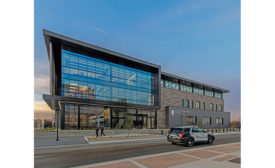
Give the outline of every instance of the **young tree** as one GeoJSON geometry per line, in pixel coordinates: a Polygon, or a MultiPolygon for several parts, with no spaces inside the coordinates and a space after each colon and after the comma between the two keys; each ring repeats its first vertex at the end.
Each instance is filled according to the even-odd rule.
{"type": "Polygon", "coordinates": [[[125,120],[124,124],[124,128],[128,130],[128,136],[126,137],[129,137],[130,131],[133,127],[133,118],[131,116],[127,116],[127,118],[125,120]]]}

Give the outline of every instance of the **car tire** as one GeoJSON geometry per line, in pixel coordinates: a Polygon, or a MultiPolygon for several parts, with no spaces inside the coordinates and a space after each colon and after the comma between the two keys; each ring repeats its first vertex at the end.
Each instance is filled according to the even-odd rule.
{"type": "Polygon", "coordinates": [[[214,142],[214,138],[212,137],[208,137],[208,144],[213,144],[214,142]]]}
{"type": "Polygon", "coordinates": [[[171,145],[176,145],[176,143],[174,142],[170,142],[173,144],[171,145]]]}
{"type": "Polygon", "coordinates": [[[194,144],[194,140],[192,138],[188,138],[190,139],[187,139],[185,146],[190,147],[192,147],[194,144]]]}

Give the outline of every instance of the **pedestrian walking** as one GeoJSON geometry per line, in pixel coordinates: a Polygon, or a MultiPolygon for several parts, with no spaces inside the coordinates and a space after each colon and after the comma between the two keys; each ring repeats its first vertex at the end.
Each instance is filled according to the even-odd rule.
{"type": "Polygon", "coordinates": [[[96,130],[96,137],[98,137],[99,129],[97,125],[96,130]]]}
{"type": "Polygon", "coordinates": [[[104,128],[105,127],[101,126],[101,136],[104,135],[105,136],[104,132],[104,128]]]}

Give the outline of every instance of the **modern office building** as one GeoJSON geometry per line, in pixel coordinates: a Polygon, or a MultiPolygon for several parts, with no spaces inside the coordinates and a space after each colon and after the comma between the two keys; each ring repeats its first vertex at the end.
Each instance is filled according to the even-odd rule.
{"type": "Polygon", "coordinates": [[[43,94],[43,98],[51,109],[55,110],[55,121],[59,128],[64,129],[92,129],[98,126],[102,126],[112,129],[122,129],[126,127],[141,128],[153,129],[158,128],[168,128],[173,126],[186,125],[199,125],[206,128],[215,127],[229,127],[230,119],[230,112],[224,112],[224,103],[223,94],[230,91],[221,88],[205,84],[166,73],[161,72],[161,66],[157,65],[109,50],[61,35],[47,30],[43,30],[44,37],[50,64],[50,95],[43,94]]]}

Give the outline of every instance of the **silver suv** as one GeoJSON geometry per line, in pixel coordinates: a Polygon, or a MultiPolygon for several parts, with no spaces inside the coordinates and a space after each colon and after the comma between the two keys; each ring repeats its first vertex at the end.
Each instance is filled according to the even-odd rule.
{"type": "Polygon", "coordinates": [[[170,129],[167,135],[167,140],[173,144],[182,144],[189,147],[194,145],[194,143],[201,142],[205,142],[211,144],[213,144],[215,137],[211,132],[208,132],[196,126],[183,126],[179,127],[175,127],[170,129]]]}

